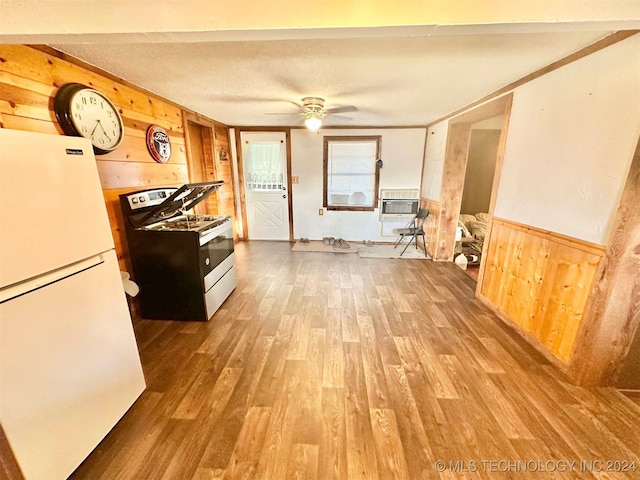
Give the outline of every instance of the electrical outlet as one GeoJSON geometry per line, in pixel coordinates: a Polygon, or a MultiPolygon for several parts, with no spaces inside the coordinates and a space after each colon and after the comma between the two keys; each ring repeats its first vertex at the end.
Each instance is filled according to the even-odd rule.
{"type": "Polygon", "coordinates": [[[292,184],[299,184],[299,177],[297,176],[293,176],[291,177],[292,179],[292,184]]]}
{"type": "Polygon", "coordinates": [[[321,217],[324,213],[324,209],[322,208],[320,208],[318,212],[318,213],[321,217]]]}

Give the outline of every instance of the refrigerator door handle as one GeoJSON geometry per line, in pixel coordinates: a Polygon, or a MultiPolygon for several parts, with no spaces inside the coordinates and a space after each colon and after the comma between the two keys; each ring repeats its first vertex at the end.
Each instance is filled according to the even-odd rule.
{"type": "Polygon", "coordinates": [[[32,291],[43,287],[104,263],[104,256],[100,254],[80,261],[55,270],[0,289],[0,304],[17,297],[23,295],[32,291]]]}

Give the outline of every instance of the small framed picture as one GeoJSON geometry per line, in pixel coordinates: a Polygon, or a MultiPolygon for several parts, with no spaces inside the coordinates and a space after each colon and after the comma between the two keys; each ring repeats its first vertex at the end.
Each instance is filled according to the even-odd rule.
{"type": "Polygon", "coordinates": [[[171,154],[171,146],[168,134],[166,132],[163,128],[157,125],[150,125],[146,133],[146,142],[149,153],[156,162],[161,163],[166,163],[169,161],[171,154]]]}

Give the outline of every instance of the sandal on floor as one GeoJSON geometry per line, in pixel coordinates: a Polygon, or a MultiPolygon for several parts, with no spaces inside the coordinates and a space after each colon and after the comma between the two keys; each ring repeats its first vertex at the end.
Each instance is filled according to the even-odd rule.
{"type": "Polygon", "coordinates": [[[325,246],[330,246],[334,245],[335,239],[334,237],[323,237],[322,242],[325,246]]]}
{"type": "Polygon", "coordinates": [[[303,245],[309,245],[310,242],[308,238],[303,237],[298,241],[303,245]]]}

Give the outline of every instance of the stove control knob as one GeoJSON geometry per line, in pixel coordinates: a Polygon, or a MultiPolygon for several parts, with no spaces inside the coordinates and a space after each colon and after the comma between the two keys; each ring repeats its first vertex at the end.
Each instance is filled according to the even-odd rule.
{"type": "Polygon", "coordinates": [[[140,202],[145,202],[145,197],[141,196],[139,198],[140,202]]]}
{"type": "Polygon", "coordinates": [[[208,267],[210,264],[210,260],[208,256],[205,260],[205,263],[208,267]]]}

